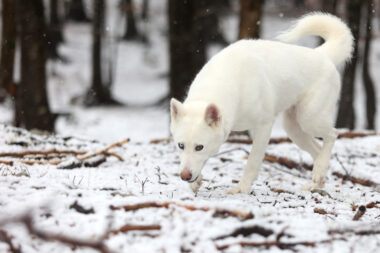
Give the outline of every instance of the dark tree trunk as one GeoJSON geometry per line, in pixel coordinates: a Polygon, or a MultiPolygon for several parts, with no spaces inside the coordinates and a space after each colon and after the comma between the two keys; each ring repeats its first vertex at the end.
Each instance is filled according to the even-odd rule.
{"type": "Polygon", "coordinates": [[[38,129],[50,131],[54,131],[54,118],[50,111],[48,103],[46,88],[46,70],[45,41],[44,37],[45,31],[44,12],[42,0],[31,0],[25,1],[19,0],[18,4],[20,23],[21,57],[21,76],[19,92],[21,114],[21,125],[28,129],[38,129]]]}
{"type": "Polygon", "coordinates": [[[240,3],[241,4],[240,9],[240,14],[239,35],[239,39],[248,38],[253,38],[255,39],[260,37],[261,22],[263,5],[264,5],[264,0],[241,0],[240,3]]]}
{"type": "Polygon", "coordinates": [[[343,78],[342,83],[341,95],[336,126],[339,128],[346,128],[353,129],[355,125],[355,117],[353,104],[354,100],[354,86],[356,73],[356,69],[358,57],[358,44],[360,33],[361,7],[363,1],[360,0],[351,0],[347,2],[348,24],[351,29],[352,33],[354,37],[354,49],[353,56],[350,62],[346,66],[344,70],[343,78]]]}
{"type": "Polygon", "coordinates": [[[71,2],[69,6],[69,10],[67,16],[68,19],[78,22],[88,22],[90,21],[86,14],[84,10],[85,8],[83,2],[83,0],[71,0],[71,2]]]}
{"type": "Polygon", "coordinates": [[[170,96],[182,100],[185,96],[188,87],[191,83],[197,73],[204,64],[205,62],[205,41],[203,37],[202,25],[200,13],[198,7],[202,4],[200,0],[186,1],[169,0],[169,28],[170,72],[170,96]]]}
{"type": "Polygon", "coordinates": [[[322,0],[322,11],[325,12],[332,13],[330,14],[336,15],[337,1],[338,0],[322,0]]]}
{"type": "Polygon", "coordinates": [[[134,9],[135,8],[132,0],[125,0],[125,9],[126,17],[125,32],[123,38],[125,40],[132,40],[137,39],[140,37],[137,29],[136,24],[134,9]]]}
{"type": "Polygon", "coordinates": [[[58,0],[50,0],[50,15],[48,28],[47,41],[47,57],[50,58],[54,59],[59,58],[58,49],[58,45],[63,42],[62,25],[58,12],[58,0]]]}
{"type": "Polygon", "coordinates": [[[207,0],[201,1],[201,6],[199,7],[198,16],[200,16],[203,24],[202,23],[203,36],[206,41],[206,44],[209,44],[211,42],[220,44],[225,47],[228,43],[222,33],[220,29],[219,23],[219,18],[220,12],[224,9],[228,8],[228,3],[224,0],[207,0]]]}
{"type": "Polygon", "coordinates": [[[105,105],[118,104],[115,100],[112,99],[111,92],[111,81],[106,81],[104,76],[105,72],[103,65],[104,61],[103,57],[104,41],[103,36],[104,38],[105,11],[105,0],[94,0],[94,5],[93,28],[92,35],[93,39],[92,50],[92,84],[86,96],[85,101],[86,106],[100,105],[101,104],[105,105]]]}
{"type": "Polygon", "coordinates": [[[375,94],[376,94],[373,81],[369,71],[370,67],[370,58],[369,60],[370,55],[372,31],[372,23],[373,11],[372,13],[373,5],[373,0],[365,0],[365,6],[367,7],[366,14],[366,25],[365,42],[363,60],[363,82],[367,99],[366,102],[367,129],[375,129],[376,102],[376,98],[375,94]]]}
{"type": "Polygon", "coordinates": [[[141,17],[142,20],[147,21],[149,17],[149,0],[143,0],[142,8],[141,17]]]}
{"type": "MultiPolygon", "coordinates": [[[[322,0],[321,7],[321,11],[326,12],[331,14],[336,15],[337,1],[338,0],[322,0]]],[[[323,44],[325,42],[323,38],[319,38],[319,45],[323,44]]]]}
{"type": "Polygon", "coordinates": [[[2,0],[2,22],[1,49],[0,72],[0,96],[6,96],[6,92],[12,96],[16,96],[15,87],[13,80],[14,66],[14,62],[16,42],[16,4],[15,0],[2,0]]]}

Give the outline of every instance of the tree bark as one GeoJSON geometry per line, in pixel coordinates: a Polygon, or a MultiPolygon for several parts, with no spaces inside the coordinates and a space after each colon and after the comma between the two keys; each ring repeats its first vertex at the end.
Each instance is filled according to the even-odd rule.
{"type": "Polygon", "coordinates": [[[47,38],[47,57],[52,59],[56,59],[59,58],[58,49],[58,45],[63,42],[62,25],[58,12],[58,0],[50,0],[50,13],[47,38]]]}
{"type": "Polygon", "coordinates": [[[142,8],[141,17],[142,20],[147,21],[149,18],[149,0],[143,0],[142,8]]]}
{"type": "Polygon", "coordinates": [[[339,128],[346,128],[353,129],[355,125],[355,116],[353,104],[354,100],[354,85],[356,74],[356,69],[358,57],[358,44],[360,33],[361,7],[363,1],[360,0],[351,0],[347,1],[348,25],[351,29],[352,33],[354,37],[354,50],[351,62],[347,64],[344,70],[341,93],[341,98],[339,103],[339,107],[337,121],[336,126],[339,128]]]}
{"type": "Polygon", "coordinates": [[[93,42],[92,47],[92,84],[89,90],[86,95],[85,100],[85,105],[89,106],[98,105],[114,105],[119,103],[114,100],[111,95],[111,86],[112,82],[110,80],[106,81],[104,75],[106,70],[104,68],[104,64],[103,64],[105,60],[103,56],[104,42],[104,35],[105,31],[104,27],[105,23],[105,0],[94,0],[94,10],[93,23],[92,38],[93,42]]]}
{"type": "Polygon", "coordinates": [[[21,123],[26,129],[38,129],[50,131],[54,131],[54,118],[49,109],[46,87],[46,70],[45,41],[44,37],[45,31],[44,12],[42,0],[31,0],[25,1],[19,0],[18,5],[20,24],[21,58],[21,78],[19,91],[21,123]]]}
{"type": "Polygon", "coordinates": [[[367,7],[366,12],[366,27],[365,40],[363,60],[363,69],[362,76],[367,100],[366,101],[366,105],[367,127],[369,129],[375,129],[376,102],[375,90],[374,83],[369,71],[370,67],[370,61],[369,57],[370,57],[372,30],[372,20],[373,14],[372,10],[373,6],[373,0],[365,0],[365,6],[367,7]]]}
{"type": "Polygon", "coordinates": [[[2,90],[5,97],[5,93],[15,96],[16,92],[15,90],[16,88],[13,81],[14,66],[14,62],[16,43],[16,29],[17,31],[16,22],[16,2],[13,0],[2,0],[2,24],[1,47],[0,74],[0,91],[2,90]]]}
{"type": "Polygon", "coordinates": [[[322,0],[322,11],[330,13],[334,15],[336,15],[337,1],[338,0],[322,0]]]}
{"type": "Polygon", "coordinates": [[[252,38],[256,39],[260,37],[261,22],[263,5],[264,5],[264,0],[241,0],[240,3],[241,4],[240,9],[240,17],[239,32],[239,36],[238,34],[239,39],[248,38],[252,38]]]}
{"type": "Polygon", "coordinates": [[[206,44],[204,38],[203,25],[201,21],[201,12],[198,7],[202,6],[201,0],[185,1],[169,0],[168,13],[169,11],[169,39],[170,61],[170,96],[182,100],[185,96],[188,87],[191,83],[197,73],[204,64],[206,59],[205,54],[205,48],[206,44]]]}
{"type": "Polygon", "coordinates": [[[126,17],[125,22],[126,20],[125,28],[125,32],[123,38],[125,40],[132,40],[137,39],[140,37],[136,26],[136,21],[135,17],[134,8],[135,8],[132,0],[125,0],[125,7],[126,17]]]}
{"type": "Polygon", "coordinates": [[[68,19],[78,22],[89,22],[90,20],[87,16],[84,10],[85,6],[84,8],[83,0],[71,0],[71,2],[69,6],[69,10],[67,16],[68,19]]]}

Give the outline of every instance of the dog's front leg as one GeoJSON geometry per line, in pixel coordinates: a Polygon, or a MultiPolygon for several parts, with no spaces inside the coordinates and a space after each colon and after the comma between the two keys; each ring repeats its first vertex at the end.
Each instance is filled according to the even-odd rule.
{"type": "Polygon", "coordinates": [[[245,193],[249,193],[253,181],[257,178],[260,167],[265,154],[266,147],[269,141],[271,131],[273,124],[273,122],[261,125],[254,130],[254,139],[252,148],[242,177],[238,185],[232,188],[227,191],[228,194],[245,193]]]}
{"type": "Polygon", "coordinates": [[[196,181],[189,184],[189,185],[191,189],[194,193],[197,193],[202,183],[202,175],[199,175],[196,181]]]}

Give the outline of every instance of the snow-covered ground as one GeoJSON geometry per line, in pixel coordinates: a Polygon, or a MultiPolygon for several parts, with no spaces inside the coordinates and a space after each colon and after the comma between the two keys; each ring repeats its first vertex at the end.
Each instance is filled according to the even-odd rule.
{"type": "MultiPolygon", "coordinates": [[[[122,157],[124,161],[108,156],[107,161],[96,167],[83,167],[72,169],[58,169],[76,159],[70,157],[52,158],[51,161],[64,160],[64,165],[27,165],[16,161],[12,166],[0,164],[0,224],[26,212],[32,217],[36,228],[50,234],[57,234],[95,242],[107,231],[117,231],[125,225],[159,225],[159,230],[119,232],[111,233],[103,242],[114,252],[219,252],[218,247],[229,245],[223,252],[251,252],[255,248],[239,245],[243,242],[257,243],[274,242],[280,245],[257,248],[269,252],[289,251],[312,252],[378,252],[380,245],[380,169],[380,152],[376,150],[380,136],[351,139],[339,139],[335,146],[324,190],[314,192],[302,191],[298,188],[310,181],[312,173],[299,166],[291,169],[279,164],[264,162],[258,179],[253,185],[251,194],[226,195],[226,190],[234,185],[241,176],[246,157],[244,150],[249,150],[251,146],[243,144],[225,144],[221,150],[221,154],[211,158],[204,169],[203,185],[195,196],[186,183],[180,180],[178,172],[178,157],[174,144],[164,142],[157,144],[131,142],[110,150],[122,157]],[[119,207],[149,202],[160,204],[170,202],[168,207],[144,208],[133,211],[115,210],[110,206],[119,207]],[[368,187],[335,177],[336,172],[365,180],[370,180],[375,184],[368,187]],[[253,218],[244,219],[216,212],[221,209],[253,214],[253,218]],[[359,221],[352,220],[360,205],[368,206],[366,211],[359,221]],[[253,228],[254,234],[231,235],[237,228],[253,228]],[[86,214],[72,206],[76,202],[86,210],[93,210],[86,214]],[[179,205],[185,205],[209,210],[190,210],[179,205]],[[291,246],[295,243],[310,243],[306,245],[291,246]]],[[[8,127],[0,126],[0,154],[6,152],[21,152],[27,150],[69,150],[94,152],[106,148],[104,144],[76,138],[39,136],[8,127]]],[[[22,224],[11,224],[0,226],[10,236],[15,247],[21,246],[22,252],[72,252],[72,248],[56,242],[47,242],[30,235],[22,224]]],[[[284,156],[295,161],[310,164],[311,158],[291,143],[269,145],[267,153],[276,156],[284,156]]],[[[8,246],[0,241],[0,252],[6,252],[8,246]]],[[[93,252],[86,248],[77,247],[74,252],[93,252]]],[[[21,158],[0,157],[1,160],[16,160],[21,158]]],[[[36,160],[28,156],[22,160],[36,160]]]]}
{"type": "MultiPolygon", "coordinates": [[[[46,242],[33,236],[20,224],[2,225],[16,216],[28,213],[33,218],[35,227],[47,232],[96,242],[105,232],[118,230],[125,225],[160,225],[160,230],[134,231],[111,234],[103,241],[114,252],[220,252],[223,245],[231,245],[223,252],[248,252],[265,250],[269,252],[289,251],[312,252],[377,252],[380,247],[380,136],[349,139],[339,139],[334,148],[325,188],[312,193],[298,189],[311,180],[311,172],[302,167],[288,168],[280,164],[264,162],[258,179],[252,187],[252,194],[226,195],[226,190],[236,184],[242,173],[249,145],[226,143],[221,150],[221,154],[211,158],[205,166],[203,184],[196,196],[186,183],[180,180],[178,168],[179,160],[174,145],[168,141],[150,145],[149,140],[169,137],[169,118],[166,106],[154,107],[149,105],[166,95],[168,66],[166,27],[166,0],[150,1],[152,14],[148,23],[140,25],[148,32],[151,43],[147,45],[131,42],[121,42],[117,48],[117,67],[113,95],[127,105],[122,107],[108,107],[86,108],[72,102],[73,98],[83,95],[90,84],[90,25],[68,24],[65,28],[66,41],[59,50],[71,63],[65,64],[58,62],[48,64],[50,103],[54,111],[69,112],[71,116],[59,117],[56,127],[58,136],[38,136],[0,123],[0,161],[19,160],[1,154],[31,150],[72,150],[92,153],[103,149],[111,143],[131,137],[131,142],[110,150],[122,157],[124,162],[111,155],[99,166],[59,169],[79,160],[71,156],[55,154],[51,161],[65,160],[61,165],[27,165],[18,161],[12,165],[0,164],[0,252],[9,252],[2,230],[12,237],[12,243],[23,252],[97,252],[86,248],[69,247],[56,242],[46,242]],[[134,211],[114,210],[109,206],[131,205],[145,202],[171,203],[168,207],[145,208],[134,211]],[[243,219],[219,213],[220,209],[254,214],[254,218],[243,219]],[[243,242],[276,244],[278,245],[256,248],[239,245],[243,242]],[[352,220],[360,205],[367,206],[365,214],[357,222],[352,220]],[[237,228],[250,228],[255,234],[231,236],[237,228]],[[374,185],[366,186],[349,181],[350,177],[371,181],[374,185]],[[75,209],[75,201],[86,210],[75,209]],[[189,206],[210,210],[188,210],[189,206]],[[339,174],[346,175],[345,180],[338,178],[339,174]]],[[[263,22],[263,37],[269,39],[290,25],[292,19],[268,5],[263,22]]],[[[285,157],[299,163],[311,164],[311,158],[292,143],[270,144],[266,154],[285,157]]],[[[380,40],[375,36],[371,60],[374,80],[380,84],[379,60],[380,40]]],[[[236,15],[227,17],[222,23],[229,41],[235,40],[238,26],[236,15]]],[[[364,127],[362,89],[357,85],[356,109],[359,129],[364,127]]],[[[121,30],[116,13],[111,13],[108,26],[109,35],[116,36],[121,30]]],[[[12,114],[8,103],[0,106],[0,122],[10,123],[12,114]]],[[[284,136],[278,121],[271,135],[284,136]]],[[[303,44],[312,46],[313,40],[304,40],[303,44]]],[[[117,0],[107,1],[113,7],[117,0]]],[[[213,47],[210,56],[219,50],[213,47]]],[[[380,88],[376,94],[380,102],[380,88]]]]}

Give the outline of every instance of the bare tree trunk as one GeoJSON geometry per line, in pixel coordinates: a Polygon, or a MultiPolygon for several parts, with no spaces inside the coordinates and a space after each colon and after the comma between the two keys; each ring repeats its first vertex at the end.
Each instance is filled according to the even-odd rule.
{"type": "Polygon", "coordinates": [[[191,83],[197,73],[204,64],[205,62],[205,42],[203,37],[202,24],[200,21],[200,16],[197,16],[198,7],[201,6],[200,0],[187,1],[169,0],[169,6],[168,7],[169,15],[170,68],[170,96],[182,100],[185,96],[188,87],[191,83]]]}
{"type": "Polygon", "coordinates": [[[125,7],[126,17],[125,32],[123,38],[125,40],[132,40],[137,39],[140,37],[136,26],[136,23],[134,11],[134,5],[132,0],[125,0],[125,7]]]}
{"type": "Polygon", "coordinates": [[[366,26],[365,41],[363,61],[363,82],[367,98],[366,103],[367,129],[375,129],[376,102],[375,90],[374,83],[369,71],[370,67],[370,58],[369,60],[370,55],[372,31],[372,20],[373,14],[372,10],[373,6],[373,0],[365,0],[365,6],[367,7],[366,14],[366,26]]]}
{"type": "Polygon", "coordinates": [[[336,14],[337,2],[337,0],[322,0],[322,11],[330,13],[334,15],[336,14]]]}
{"type": "Polygon", "coordinates": [[[105,72],[110,70],[105,70],[102,63],[104,63],[105,59],[103,59],[104,39],[104,35],[105,31],[104,27],[105,21],[105,0],[94,0],[94,6],[93,29],[92,34],[93,38],[92,53],[92,84],[85,98],[85,103],[87,106],[100,105],[100,104],[107,105],[115,105],[119,103],[114,100],[111,95],[111,83],[105,80],[104,74],[109,74],[105,72]]]}
{"type": "Polygon", "coordinates": [[[71,2],[69,6],[69,10],[67,16],[68,19],[78,22],[88,22],[90,21],[86,14],[84,10],[84,7],[83,0],[71,0],[71,2]]]}
{"type": "Polygon", "coordinates": [[[54,130],[54,118],[50,111],[48,103],[46,88],[46,69],[45,42],[44,37],[45,31],[44,12],[42,0],[31,0],[25,1],[19,0],[18,5],[20,21],[21,59],[21,78],[19,92],[21,114],[21,125],[28,129],[38,129],[52,131],[54,130]]]}
{"type": "Polygon", "coordinates": [[[350,63],[346,65],[344,70],[341,93],[341,98],[339,103],[339,107],[337,121],[336,126],[339,128],[346,128],[353,129],[355,125],[355,117],[353,104],[354,98],[354,85],[356,73],[356,69],[358,57],[358,44],[360,33],[361,8],[362,4],[362,0],[349,0],[347,2],[348,24],[353,34],[354,38],[354,50],[352,59],[350,63]]]}
{"type": "Polygon", "coordinates": [[[239,35],[239,39],[248,38],[253,38],[255,39],[260,37],[261,22],[263,5],[264,5],[264,0],[240,0],[240,14],[239,35]]]}
{"type": "Polygon", "coordinates": [[[221,12],[225,11],[229,8],[231,8],[231,6],[229,6],[230,2],[225,0],[207,0],[207,5],[204,11],[206,16],[204,23],[204,30],[207,31],[206,37],[207,43],[213,42],[219,44],[223,46],[227,46],[229,44],[223,34],[220,28],[220,18],[221,12]]]}
{"type": "Polygon", "coordinates": [[[0,97],[2,92],[5,97],[7,92],[9,94],[14,97],[16,93],[15,88],[16,88],[13,81],[14,66],[14,62],[16,42],[16,2],[13,0],[2,0],[2,24],[1,47],[0,74],[0,97]]]}
{"type": "Polygon", "coordinates": [[[142,20],[147,21],[149,17],[149,0],[143,0],[142,8],[141,17],[142,20]]]}
{"type": "Polygon", "coordinates": [[[60,58],[58,52],[58,45],[63,42],[62,25],[62,23],[59,17],[58,10],[58,0],[50,0],[50,14],[47,37],[47,57],[53,59],[60,58]]]}

